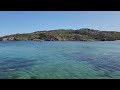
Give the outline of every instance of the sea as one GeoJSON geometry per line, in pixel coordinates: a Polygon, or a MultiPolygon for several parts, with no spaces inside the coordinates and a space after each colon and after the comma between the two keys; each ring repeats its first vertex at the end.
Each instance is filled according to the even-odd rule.
{"type": "Polygon", "coordinates": [[[0,41],[0,79],[120,79],[120,41],[41,41],[43,42],[35,41],[0,41]]]}

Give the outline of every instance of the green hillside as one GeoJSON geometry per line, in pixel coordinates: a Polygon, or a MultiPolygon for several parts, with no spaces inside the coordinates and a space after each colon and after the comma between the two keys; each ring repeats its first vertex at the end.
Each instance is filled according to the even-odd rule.
{"type": "Polygon", "coordinates": [[[5,36],[0,38],[0,40],[4,40],[4,41],[8,40],[13,41],[17,40],[15,41],[24,40],[33,40],[42,41],[40,40],[47,41],[91,41],[95,40],[100,41],[109,41],[120,40],[120,32],[110,31],[102,31],[96,30],[86,28],[75,30],[69,29],[65,30],[67,29],[52,30],[48,31],[37,31],[32,33],[22,34],[17,34],[5,36]]]}

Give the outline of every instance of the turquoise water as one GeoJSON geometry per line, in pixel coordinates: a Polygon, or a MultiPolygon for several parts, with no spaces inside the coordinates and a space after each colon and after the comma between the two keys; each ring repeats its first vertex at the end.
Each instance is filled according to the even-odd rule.
{"type": "Polygon", "coordinates": [[[1,40],[0,45],[0,79],[115,79],[120,78],[120,41],[106,41],[104,42],[100,41],[91,42],[71,41],[47,41],[43,42],[27,41],[8,41],[2,42],[1,40]]]}

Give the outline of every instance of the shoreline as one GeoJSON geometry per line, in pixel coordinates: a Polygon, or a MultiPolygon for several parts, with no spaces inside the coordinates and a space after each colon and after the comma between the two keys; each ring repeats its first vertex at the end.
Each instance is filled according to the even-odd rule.
{"type": "MultiPolygon", "coordinates": [[[[78,41],[76,42],[93,42],[100,41],[105,42],[105,41],[99,40],[93,40],[89,41],[91,40],[86,41],[74,40],[65,40],[67,41],[62,40],[56,41],[58,40],[54,41],[48,41],[44,40],[40,41],[30,40],[7,40],[5,41],[0,41],[1,42],[5,42],[10,41],[11,42],[18,41],[16,42],[23,41],[27,41],[40,42],[60,42],[58,41],[64,42],[68,42],[69,41],[74,42],[78,41]]],[[[120,41],[120,40],[112,40],[111,41],[116,41],[120,41]]],[[[110,41],[110,40],[105,40],[108,41],[110,41]]]]}

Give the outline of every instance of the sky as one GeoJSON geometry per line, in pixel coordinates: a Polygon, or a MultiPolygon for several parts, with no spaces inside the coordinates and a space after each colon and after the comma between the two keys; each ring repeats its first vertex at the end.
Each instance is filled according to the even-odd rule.
{"type": "Polygon", "coordinates": [[[103,31],[120,31],[120,11],[0,11],[0,36],[9,35],[7,34],[25,33],[30,33],[35,31],[60,29],[75,29],[86,28],[95,29],[103,31]]]}

